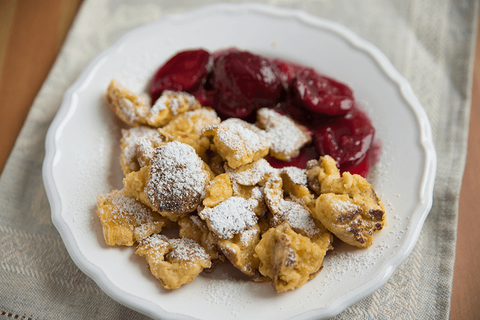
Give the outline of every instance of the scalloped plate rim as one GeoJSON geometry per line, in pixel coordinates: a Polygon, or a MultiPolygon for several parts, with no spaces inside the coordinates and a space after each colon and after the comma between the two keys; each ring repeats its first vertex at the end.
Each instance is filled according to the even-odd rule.
{"type": "Polygon", "coordinates": [[[189,17],[221,11],[254,11],[267,15],[293,17],[316,28],[327,29],[341,37],[360,50],[370,55],[385,74],[398,86],[403,97],[414,113],[420,127],[420,143],[425,154],[424,169],[422,177],[419,202],[412,215],[420,227],[415,229],[412,236],[405,240],[405,244],[397,254],[390,257],[381,269],[377,271],[370,281],[335,299],[327,307],[316,309],[299,314],[291,319],[313,319],[333,317],[360,300],[371,294],[385,284],[393,273],[409,255],[415,246],[426,218],[432,206],[433,198],[433,190],[437,164],[436,153],[432,138],[431,127],[427,115],[408,82],[395,68],[388,59],[379,49],[369,42],[361,38],[347,27],[335,22],[314,16],[297,9],[290,9],[255,3],[245,3],[241,4],[214,4],[183,13],[168,15],[156,21],[134,29],[127,32],[112,45],[100,53],[89,63],[76,80],[65,93],[61,106],[48,131],[45,144],[46,152],[42,169],[44,184],[52,213],[52,221],[60,234],[71,257],[77,266],[98,284],[100,288],[116,301],[126,306],[152,317],[168,317],[172,319],[196,319],[185,315],[173,313],[164,310],[159,306],[131,295],[127,292],[121,292],[100,268],[86,259],[78,247],[61,215],[63,206],[53,179],[53,169],[56,158],[59,154],[57,143],[62,129],[69,119],[76,107],[77,92],[93,70],[101,64],[102,60],[115,53],[126,40],[150,28],[155,28],[171,20],[185,20],[189,17]]]}

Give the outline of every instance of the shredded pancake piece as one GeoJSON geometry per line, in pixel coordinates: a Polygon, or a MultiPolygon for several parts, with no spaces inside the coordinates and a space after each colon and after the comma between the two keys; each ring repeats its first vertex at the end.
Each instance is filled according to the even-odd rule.
{"type": "Polygon", "coordinates": [[[203,107],[195,110],[188,111],[178,115],[170,121],[167,125],[162,128],[162,132],[174,135],[179,132],[186,134],[191,134],[202,135],[202,131],[204,127],[211,125],[218,125],[221,121],[214,109],[206,107],[203,107]]]}
{"type": "Polygon", "coordinates": [[[206,221],[209,228],[219,239],[230,239],[235,235],[255,225],[259,221],[253,210],[251,202],[240,197],[233,196],[231,197],[212,208],[206,208],[198,213],[200,217],[206,221]]]}
{"type": "Polygon", "coordinates": [[[319,176],[319,180],[321,185],[321,194],[317,199],[315,203],[314,216],[330,231],[343,241],[354,246],[362,248],[371,246],[373,243],[373,233],[380,231],[387,224],[384,204],[376,194],[372,186],[361,176],[344,172],[341,177],[336,166],[334,168],[330,156],[326,156],[321,159],[320,164],[321,168],[319,176]]]}
{"type": "Polygon", "coordinates": [[[234,266],[244,273],[250,276],[254,276],[258,267],[259,261],[254,255],[254,249],[260,239],[260,228],[258,224],[258,219],[254,211],[255,203],[241,197],[233,196],[211,208],[205,208],[198,213],[200,217],[206,221],[208,227],[216,236],[218,246],[223,253],[234,266]]]}
{"type": "Polygon", "coordinates": [[[236,168],[242,165],[247,164],[256,160],[262,158],[268,154],[270,143],[264,131],[249,123],[239,119],[234,118],[230,118],[215,126],[208,126],[203,129],[203,133],[208,136],[213,136],[213,142],[218,153],[228,164],[232,168],[236,168]]]}
{"type": "Polygon", "coordinates": [[[136,94],[120,85],[120,83],[112,79],[107,89],[106,98],[107,104],[110,108],[122,121],[131,126],[147,125],[147,122],[145,118],[149,111],[149,101],[144,97],[136,94]]]}
{"type": "Polygon", "coordinates": [[[203,205],[206,207],[214,207],[231,197],[233,195],[233,191],[230,178],[227,174],[220,174],[210,181],[206,191],[206,195],[203,201],[203,205]]]}
{"type": "Polygon", "coordinates": [[[124,186],[138,198],[158,212],[173,221],[176,221],[189,213],[194,211],[199,204],[203,201],[208,183],[213,178],[213,174],[209,168],[199,157],[191,146],[176,141],[172,141],[155,149],[154,157],[152,159],[149,166],[143,168],[139,171],[128,174],[124,180],[124,186]]]}
{"type": "Polygon", "coordinates": [[[159,131],[164,138],[168,141],[179,141],[191,145],[197,153],[204,161],[208,161],[207,151],[210,147],[210,139],[202,134],[202,130],[205,126],[212,125],[216,125],[220,123],[220,119],[214,110],[210,108],[203,107],[192,111],[188,111],[181,114],[172,119],[165,127],[159,129],[159,131]]]}
{"type": "Polygon", "coordinates": [[[201,106],[195,98],[195,97],[185,92],[177,92],[168,90],[164,90],[161,95],[153,105],[149,111],[148,115],[146,117],[146,122],[153,127],[164,127],[174,117],[182,113],[200,108],[201,106]]]}
{"type": "Polygon", "coordinates": [[[257,123],[259,127],[265,130],[271,143],[270,154],[273,157],[287,162],[297,155],[302,147],[311,142],[311,135],[309,131],[306,127],[296,123],[290,118],[287,116],[282,115],[271,109],[263,108],[257,111],[257,123]]]}
{"type": "Polygon", "coordinates": [[[161,96],[157,100],[153,106],[151,106],[148,98],[136,94],[120,85],[116,80],[112,80],[109,85],[106,96],[107,103],[111,110],[123,121],[130,126],[147,125],[154,127],[160,127],[164,126],[175,116],[181,113],[197,109],[201,107],[197,100],[191,95],[185,92],[176,92],[168,90],[163,91],[161,96]]]}
{"type": "Polygon", "coordinates": [[[230,168],[229,166],[225,166],[225,172],[229,175],[232,180],[241,185],[248,186],[260,185],[264,185],[266,181],[268,175],[276,173],[279,170],[274,168],[263,157],[251,163],[243,165],[234,169],[230,168]]]}
{"type": "Polygon", "coordinates": [[[175,289],[194,280],[205,268],[210,268],[211,264],[210,257],[203,247],[193,240],[188,238],[172,239],[162,235],[154,234],[140,242],[135,253],[147,259],[148,266],[150,271],[161,283],[164,288],[169,289],[175,289]]]}
{"type": "Polygon", "coordinates": [[[294,167],[285,167],[280,170],[280,176],[283,182],[283,189],[289,196],[291,198],[304,203],[305,205],[310,206],[314,199],[314,196],[307,186],[307,179],[306,170],[294,167]]]}
{"type": "Polygon", "coordinates": [[[299,203],[292,201],[282,199],[278,206],[278,212],[272,215],[271,223],[273,228],[281,224],[285,221],[289,223],[290,227],[298,233],[310,238],[313,238],[317,236],[322,233],[322,229],[319,228],[320,223],[316,222],[311,213],[306,207],[299,203]]]}
{"type": "Polygon", "coordinates": [[[154,233],[159,233],[167,222],[165,218],[156,213],[136,199],[124,189],[120,190],[115,190],[108,194],[102,195],[97,197],[97,215],[99,216],[103,229],[103,233],[105,240],[108,245],[120,245],[131,246],[136,242],[140,241],[154,233]]]}
{"type": "Polygon", "coordinates": [[[330,246],[330,243],[324,242],[312,242],[309,238],[297,233],[289,227],[288,222],[284,222],[276,227],[270,229],[262,235],[262,238],[256,247],[255,252],[260,261],[259,270],[262,275],[271,279],[274,289],[278,292],[284,292],[289,290],[293,290],[303,285],[310,279],[314,278],[319,272],[323,265],[323,260],[326,253],[330,246]]]}
{"type": "MultiPolygon", "coordinates": [[[[195,214],[189,214],[188,216],[184,217],[178,221],[179,230],[179,234],[180,238],[188,238],[193,240],[200,244],[210,256],[212,261],[212,265],[225,261],[225,257],[222,253],[218,247],[216,238],[213,234],[208,228],[206,222],[201,219],[195,214]]],[[[210,269],[205,271],[211,271],[210,269]]]]}
{"type": "Polygon", "coordinates": [[[134,171],[138,171],[141,167],[148,165],[149,159],[153,158],[153,150],[157,147],[165,143],[158,131],[153,128],[145,126],[138,126],[127,129],[122,129],[121,148],[122,152],[120,158],[121,167],[125,175],[134,171]]]}
{"type": "Polygon", "coordinates": [[[250,276],[254,276],[259,265],[260,261],[255,255],[255,248],[260,240],[260,226],[256,224],[251,227],[236,234],[231,239],[218,239],[217,243],[219,247],[230,262],[238,269],[245,274],[250,276]]]}

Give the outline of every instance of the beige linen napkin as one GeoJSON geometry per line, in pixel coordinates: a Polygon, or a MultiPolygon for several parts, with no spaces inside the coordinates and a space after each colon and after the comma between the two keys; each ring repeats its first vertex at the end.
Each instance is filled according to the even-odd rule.
{"type": "MultiPolygon", "coordinates": [[[[270,0],[261,2],[291,8],[301,9],[311,14],[343,24],[382,50],[398,70],[408,79],[430,118],[438,157],[438,166],[433,207],[427,219],[417,244],[410,257],[402,264],[385,285],[373,294],[347,309],[335,318],[342,319],[448,319],[453,273],[459,196],[466,155],[473,57],[478,7],[478,0],[444,0],[270,0]]],[[[91,59],[130,29],[153,21],[171,13],[184,12],[215,1],[181,0],[177,1],[159,0],[85,0],[59,56],[35,101],[0,180],[0,313],[0,319],[23,318],[36,319],[143,319],[147,317],[118,304],[101,291],[96,284],[79,270],[70,258],[60,237],[50,220],[50,209],[43,185],[41,172],[46,132],[60,105],[64,93],[91,59]]]]}

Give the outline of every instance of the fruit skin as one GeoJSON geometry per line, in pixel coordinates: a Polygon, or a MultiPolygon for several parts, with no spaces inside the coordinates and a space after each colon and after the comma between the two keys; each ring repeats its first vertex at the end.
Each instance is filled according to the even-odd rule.
{"type": "Polygon", "coordinates": [[[156,101],[164,90],[183,91],[193,91],[203,85],[204,82],[208,73],[208,68],[211,60],[210,53],[202,49],[198,49],[196,50],[190,50],[179,52],[157,70],[150,84],[150,88],[149,92],[153,102],[156,101]]]}
{"type": "Polygon", "coordinates": [[[311,68],[305,68],[297,72],[292,84],[292,89],[297,100],[301,102],[306,108],[316,113],[329,115],[331,116],[346,115],[353,107],[354,103],[353,92],[349,87],[335,80],[322,75],[311,68]]]}
{"type": "Polygon", "coordinates": [[[216,57],[213,69],[213,76],[218,93],[218,104],[216,109],[227,116],[241,118],[245,118],[255,110],[265,107],[273,107],[280,99],[283,88],[278,69],[275,64],[268,59],[251,53],[246,51],[228,50],[216,57]]]}
{"type": "Polygon", "coordinates": [[[278,58],[273,58],[271,61],[276,65],[279,71],[280,77],[281,80],[284,86],[287,90],[292,84],[297,72],[305,68],[303,65],[298,64],[278,58]]]}
{"type": "Polygon", "coordinates": [[[349,113],[344,116],[335,118],[324,124],[314,129],[314,143],[320,155],[329,155],[336,160],[340,167],[354,166],[358,164],[364,159],[371,147],[374,140],[375,130],[370,120],[364,111],[356,105],[349,113]]]}

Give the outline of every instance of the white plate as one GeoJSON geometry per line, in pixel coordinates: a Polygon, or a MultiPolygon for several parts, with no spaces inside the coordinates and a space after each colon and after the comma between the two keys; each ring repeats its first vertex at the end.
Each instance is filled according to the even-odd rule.
{"type": "Polygon", "coordinates": [[[431,206],[436,164],[436,157],[427,116],[409,85],[379,50],[343,26],[297,11],[256,4],[214,5],[187,13],[171,16],[129,32],[114,45],[96,57],[67,91],[60,109],[50,128],[46,140],[46,155],[43,168],[45,186],[52,210],[52,218],[74,262],[111,297],[124,305],[155,318],[184,319],[316,319],[334,316],[349,306],[380,288],[412,251],[431,206]],[[113,77],[133,91],[144,91],[155,69],[175,53],[183,49],[201,47],[211,51],[233,46],[267,56],[278,57],[308,65],[349,85],[354,91],[356,98],[364,104],[371,115],[379,137],[384,142],[381,162],[374,168],[371,181],[386,205],[389,226],[379,233],[372,248],[361,250],[340,244],[326,257],[323,271],[299,290],[276,295],[270,285],[232,279],[222,268],[209,275],[201,275],[192,283],[172,292],[164,290],[147,269],[145,261],[134,254],[133,248],[108,247],[103,240],[101,227],[95,212],[95,196],[123,186],[118,157],[119,152],[120,124],[102,100],[109,82],[113,77]]]}

